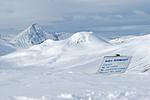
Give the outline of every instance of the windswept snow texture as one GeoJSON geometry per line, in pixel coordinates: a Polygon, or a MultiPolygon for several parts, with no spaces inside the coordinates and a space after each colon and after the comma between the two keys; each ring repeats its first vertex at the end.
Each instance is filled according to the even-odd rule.
{"type": "Polygon", "coordinates": [[[78,32],[71,36],[71,37],[64,40],[58,41],[51,40],[49,39],[38,45],[35,45],[25,50],[19,51],[0,57],[0,99],[5,100],[149,100],[150,96],[150,84],[149,63],[150,53],[148,53],[150,48],[150,35],[141,36],[137,36],[126,39],[122,39],[123,43],[115,39],[109,42],[95,37],[92,32],[78,32]],[[122,74],[106,75],[96,73],[101,63],[104,56],[110,55],[114,55],[119,52],[122,55],[132,56],[132,60],[130,65],[126,73],[122,74]]]}
{"type": "Polygon", "coordinates": [[[39,44],[45,41],[46,39],[46,35],[39,25],[38,24],[34,24],[32,25],[26,29],[26,30],[22,32],[16,37],[11,41],[15,46],[23,48],[27,48],[32,46],[35,45],[39,44]]]}

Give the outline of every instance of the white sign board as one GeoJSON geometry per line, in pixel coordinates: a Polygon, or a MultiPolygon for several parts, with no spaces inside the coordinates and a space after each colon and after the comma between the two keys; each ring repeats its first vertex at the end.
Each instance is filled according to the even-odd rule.
{"type": "Polygon", "coordinates": [[[105,56],[101,65],[98,71],[100,73],[124,73],[127,69],[130,63],[131,57],[129,56],[105,56]]]}

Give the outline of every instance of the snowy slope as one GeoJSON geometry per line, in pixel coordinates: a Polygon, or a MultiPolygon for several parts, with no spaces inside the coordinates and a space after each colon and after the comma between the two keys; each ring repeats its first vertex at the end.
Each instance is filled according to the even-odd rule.
{"type": "MultiPolygon", "coordinates": [[[[119,53],[123,55],[128,55],[132,56],[132,61],[129,67],[128,71],[135,71],[133,72],[137,71],[144,72],[149,71],[150,67],[150,60],[149,62],[150,56],[150,52],[149,54],[150,48],[150,35],[146,35],[142,36],[135,36],[128,38],[130,39],[124,38],[125,39],[121,38],[123,42],[119,45],[118,44],[119,49],[115,51],[115,53],[119,53]]],[[[117,41],[117,40],[113,40],[113,41],[116,45],[117,41]]]]}
{"type": "Polygon", "coordinates": [[[97,38],[90,32],[78,32],[73,35],[69,38],[64,40],[58,41],[51,40],[49,39],[38,45],[34,45],[28,49],[22,51],[18,51],[14,53],[0,57],[0,98],[4,100],[149,100],[150,96],[150,84],[149,86],[150,79],[148,71],[149,65],[149,59],[150,55],[149,53],[150,35],[135,37],[123,40],[126,42],[118,43],[117,39],[112,44],[102,39],[97,38]],[[114,55],[119,52],[122,55],[128,55],[133,57],[127,73],[114,75],[101,75],[96,73],[104,56],[109,55],[114,55]]]}
{"type": "MultiPolygon", "coordinates": [[[[39,45],[32,46],[32,47],[22,52],[17,52],[4,57],[2,58],[10,59],[8,58],[12,59],[8,61],[15,62],[14,64],[23,65],[21,64],[27,65],[33,64],[39,63],[41,62],[45,64],[48,63],[45,61],[49,60],[48,61],[53,63],[54,62],[58,59],[59,61],[61,58],[61,56],[66,56],[67,53],[68,59],[77,59],[81,56],[92,55],[98,55],[95,53],[99,52],[99,53],[103,52],[107,52],[106,48],[112,49],[114,48],[108,48],[112,46],[106,42],[102,40],[97,39],[91,32],[78,32],[80,33],[76,33],[71,37],[65,40],[59,41],[50,40],[50,39],[47,40],[43,43],[39,45]]],[[[65,60],[64,58],[63,60],[65,60]]]]}
{"type": "Polygon", "coordinates": [[[14,36],[13,34],[8,34],[0,33],[0,38],[1,40],[5,40],[7,42],[11,40],[14,36]]]}
{"type": "Polygon", "coordinates": [[[16,47],[27,48],[32,46],[35,45],[39,44],[46,40],[46,36],[45,33],[38,24],[32,24],[32,25],[27,28],[27,29],[22,32],[16,37],[11,41],[16,47]]]}
{"type": "Polygon", "coordinates": [[[130,41],[135,40],[135,39],[140,37],[140,36],[128,35],[130,36],[125,36],[113,39],[109,41],[109,42],[113,44],[117,44],[128,43],[130,41]]]}
{"type": "MultiPolygon", "coordinates": [[[[71,37],[65,40],[59,41],[48,40],[43,43],[39,45],[36,45],[32,47],[26,51],[20,52],[15,53],[7,56],[6,58],[9,58],[10,56],[12,63],[13,61],[19,65],[22,64],[26,65],[30,65],[30,61],[31,63],[31,65],[34,64],[36,65],[37,61],[42,62],[42,64],[47,64],[46,60],[47,61],[54,63],[60,60],[64,61],[66,60],[62,58],[66,58],[67,59],[66,61],[71,59],[74,62],[82,56],[83,57],[88,58],[87,63],[89,59],[90,61],[94,58],[95,59],[102,59],[103,56],[108,55],[114,55],[118,53],[119,53],[122,55],[132,56],[132,61],[129,67],[129,71],[133,70],[133,71],[137,70],[140,72],[142,72],[148,69],[149,69],[149,52],[148,54],[149,48],[149,42],[150,35],[142,36],[137,37],[139,36],[128,38],[130,39],[125,38],[121,44],[119,42],[119,45],[115,45],[118,40],[112,40],[115,41],[114,46],[111,45],[107,42],[101,39],[97,39],[91,32],[78,32],[71,37]],[[22,59],[23,63],[20,63],[20,56],[22,59]],[[18,64],[17,62],[18,60],[18,64]]],[[[86,59],[83,59],[83,61],[84,62],[86,62],[86,59]]],[[[74,64],[72,63],[71,63],[72,65],[74,64]]],[[[82,60],[78,60],[81,61],[82,61],[82,60]]]]}
{"type": "Polygon", "coordinates": [[[15,48],[10,44],[6,41],[4,40],[0,40],[0,56],[10,53],[14,52],[15,50],[15,48]]]}

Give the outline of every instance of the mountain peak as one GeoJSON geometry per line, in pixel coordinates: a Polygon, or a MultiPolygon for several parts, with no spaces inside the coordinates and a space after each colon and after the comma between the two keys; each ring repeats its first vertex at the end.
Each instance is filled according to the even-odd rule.
{"type": "Polygon", "coordinates": [[[37,23],[34,23],[30,25],[29,28],[34,28],[38,30],[42,27],[37,23]]]}
{"type": "Polygon", "coordinates": [[[79,42],[79,44],[84,42],[85,43],[89,42],[90,40],[90,35],[94,34],[91,32],[79,32],[75,34],[71,37],[71,39],[73,42],[78,44],[79,42]]]}
{"type": "Polygon", "coordinates": [[[69,43],[72,44],[84,44],[88,43],[97,44],[110,44],[108,42],[103,39],[98,38],[94,36],[93,32],[78,32],[76,33],[69,38],[69,43]]]}
{"type": "Polygon", "coordinates": [[[44,31],[42,29],[40,25],[36,23],[35,23],[31,25],[27,28],[27,29],[23,31],[16,37],[12,40],[12,42],[15,46],[23,48],[27,48],[33,45],[36,45],[41,43],[46,40],[46,36],[44,31]]]}

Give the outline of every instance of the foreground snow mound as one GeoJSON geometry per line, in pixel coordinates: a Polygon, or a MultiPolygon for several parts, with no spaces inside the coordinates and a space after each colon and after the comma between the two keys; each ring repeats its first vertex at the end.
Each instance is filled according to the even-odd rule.
{"type": "Polygon", "coordinates": [[[0,56],[10,53],[15,51],[15,48],[10,44],[6,41],[2,40],[0,40],[0,56]]]}
{"type": "Polygon", "coordinates": [[[11,41],[15,46],[23,48],[27,48],[32,46],[35,45],[39,44],[46,40],[46,34],[45,33],[38,24],[32,24],[32,25],[22,32],[14,39],[11,41]]]}

